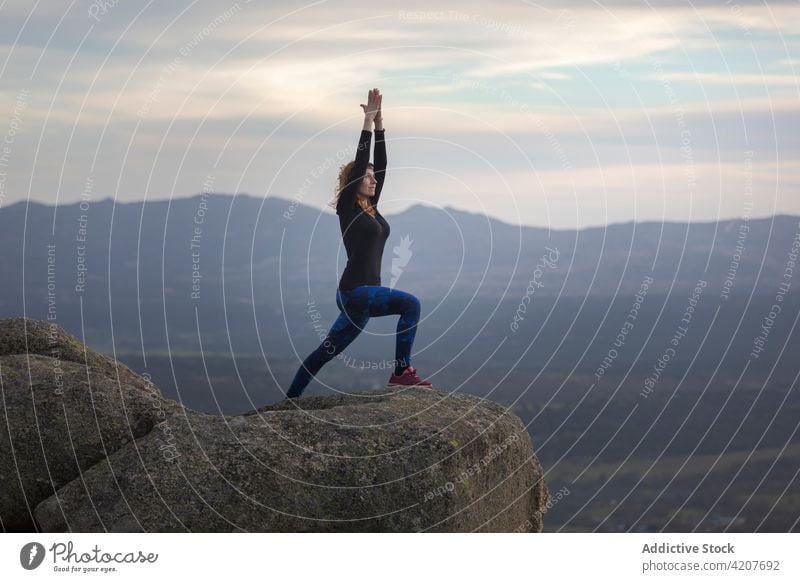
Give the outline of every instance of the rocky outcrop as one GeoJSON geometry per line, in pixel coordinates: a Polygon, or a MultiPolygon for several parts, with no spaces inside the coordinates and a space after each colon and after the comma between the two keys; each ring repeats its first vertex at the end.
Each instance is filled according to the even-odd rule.
{"type": "Polygon", "coordinates": [[[183,408],[176,403],[164,399],[156,387],[122,364],[89,349],[61,328],[45,322],[24,318],[0,320],[0,388],[2,392],[3,414],[0,424],[0,523],[5,531],[35,531],[33,512],[36,505],[125,445],[150,433],[158,420],[158,410],[173,414],[183,408]]]}
{"type": "MultiPolygon", "coordinates": [[[[64,381],[62,394],[54,394],[51,357],[30,355],[33,382],[23,372],[27,355],[0,354],[4,391],[17,393],[13,406],[39,421],[22,429],[15,409],[9,416],[15,455],[0,457],[0,469],[5,475],[23,450],[45,449],[44,459],[58,466],[58,480],[34,463],[15,473],[29,477],[20,481],[25,492],[21,506],[4,500],[11,480],[3,480],[1,515],[6,529],[17,529],[29,506],[40,531],[541,531],[549,495],[528,435],[520,419],[501,406],[477,397],[423,389],[385,390],[288,400],[237,416],[214,416],[193,411],[164,398],[156,388],[132,372],[135,382],[119,382],[116,374],[103,380],[100,365],[109,372],[108,359],[100,359],[81,382],[77,371],[64,381]],[[80,410],[92,418],[75,436],[72,418],[80,410]],[[53,421],[62,405],[67,422],[53,421]],[[79,443],[80,455],[69,453],[72,441],[79,443]],[[87,391],[95,400],[80,400],[87,391]],[[40,413],[40,402],[49,407],[40,413]]],[[[7,322],[0,322],[0,337],[5,333],[7,322]]]]}

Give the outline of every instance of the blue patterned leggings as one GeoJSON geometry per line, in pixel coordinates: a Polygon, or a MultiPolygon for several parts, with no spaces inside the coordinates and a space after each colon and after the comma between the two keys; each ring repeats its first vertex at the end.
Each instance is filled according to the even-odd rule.
{"type": "Polygon", "coordinates": [[[298,370],[287,394],[287,398],[299,397],[310,381],[326,363],[333,359],[349,345],[365,327],[370,317],[393,315],[401,315],[397,327],[395,358],[397,367],[405,367],[410,365],[412,348],[420,315],[421,305],[417,297],[409,293],[388,287],[372,285],[363,285],[344,291],[336,290],[336,304],[341,312],[325,339],[304,361],[298,370]]]}

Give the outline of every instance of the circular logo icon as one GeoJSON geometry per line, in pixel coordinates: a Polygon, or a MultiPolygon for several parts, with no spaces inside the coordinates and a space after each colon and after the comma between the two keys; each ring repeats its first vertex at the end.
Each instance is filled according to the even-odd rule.
{"type": "Polygon", "coordinates": [[[32,570],[38,567],[44,559],[45,555],[45,549],[43,545],[37,542],[29,542],[23,546],[20,552],[20,562],[23,568],[27,570],[32,570]]]}

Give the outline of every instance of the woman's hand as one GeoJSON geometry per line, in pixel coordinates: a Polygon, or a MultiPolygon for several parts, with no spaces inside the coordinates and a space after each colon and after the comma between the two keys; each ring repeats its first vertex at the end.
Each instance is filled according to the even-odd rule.
{"type": "Polygon", "coordinates": [[[377,113],[374,119],[377,125],[378,122],[382,122],[382,95],[378,89],[375,90],[378,91],[377,113]]]}
{"type": "Polygon", "coordinates": [[[383,119],[380,116],[380,106],[382,97],[378,88],[372,88],[368,94],[368,101],[367,105],[361,104],[360,105],[364,111],[365,117],[365,121],[372,122],[377,120],[375,119],[383,119]]]}
{"type": "Polygon", "coordinates": [[[374,121],[375,131],[381,131],[384,129],[383,124],[382,112],[381,108],[382,104],[382,94],[379,93],[378,98],[378,109],[374,121]]]}

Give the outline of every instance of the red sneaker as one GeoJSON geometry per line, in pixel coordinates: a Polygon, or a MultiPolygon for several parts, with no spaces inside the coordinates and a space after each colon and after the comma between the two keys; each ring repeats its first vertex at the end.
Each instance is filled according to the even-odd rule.
{"type": "Polygon", "coordinates": [[[412,366],[408,366],[401,375],[398,376],[393,373],[390,377],[387,387],[413,387],[432,388],[432,383],[419,377],[416,371],[412,366]]]}

